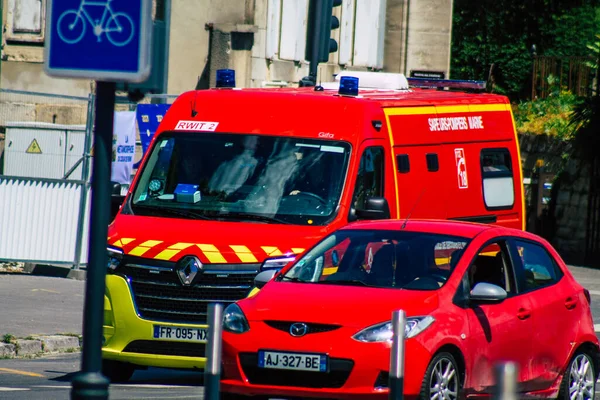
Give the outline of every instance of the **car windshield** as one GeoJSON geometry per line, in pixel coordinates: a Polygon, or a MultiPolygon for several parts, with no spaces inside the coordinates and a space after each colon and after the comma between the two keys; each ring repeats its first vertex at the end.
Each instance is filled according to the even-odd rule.
{"type": "Polygon", "coordinates": [[[206,219],[313,225],[323,225],[335,217],[345,179],[351,146],[346,142],[267,136],[214,133],[168,132],[163,134],[154,146],[135,189],[131,204],[131,211],[136,214],[176,218],[206,219]]]}
{"type": "Polygon", "coordinates": [[[461,237],[419,232],[371,230],[341,230],[327,237],[295,263],[293,267],[278,279],[286,281],[378,287],[383,288],[399,288],[419,290],[436,290],[444,284],[452,272],[469,240],[461,237]]]}

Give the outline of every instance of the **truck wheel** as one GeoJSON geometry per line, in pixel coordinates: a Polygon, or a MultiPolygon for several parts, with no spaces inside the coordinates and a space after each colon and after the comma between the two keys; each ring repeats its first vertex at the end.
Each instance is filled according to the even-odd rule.
{"type": "Polygon", "coordinates": [[[440,399],[456,400],[462,398],[462,375],[457,363],[452,355],[447,352],[441,352],[434,357],[427,368],[421,389],[419,399],[423,400],[440,399]]]}
{"type": "Polygon", "coordinates": [[[575,398],[587,400],[593,400],[595,395],[595,387],[597,374],[594,362],[591,356],[587,353],[583,351],[579,351],[573,356],[566,369],[559,390],[558,400],[575,398]]]}
{"type": "Polygon", "coordinates": [[[128,381],[134,373],[135,368],[132,364],[120,362],[112,360],[102,360],[102,374],[108,378],[111,383],[120,383],[128,381]]]}

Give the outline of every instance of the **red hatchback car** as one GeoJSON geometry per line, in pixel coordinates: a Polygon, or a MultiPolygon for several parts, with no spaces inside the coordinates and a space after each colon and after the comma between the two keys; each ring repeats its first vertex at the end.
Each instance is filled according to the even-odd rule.
{"type": "Polygon", "coordinates": [[[593,399],[598,369],[599,344],[593,328],[589,292],[576,282],[558,254],[545,240],[529,233],[496,226],[459,222],[410,220],[355,223],[328,236],[296,261],[279,272],[265,271],[257,276],[257,283],[265,284],[258,294],[228,306],[224,312],[222,391],[227,397],[248,396],[366,399],[387,397],[391,342],[391,315],[394,310],[403,309],[407,314],[404,389],[405,398],[452,399],[491,395],[494,383],[494,365],[501,361],[515,361],[518,366],[518,389],[522,394],[569,399],[593,399]]]}

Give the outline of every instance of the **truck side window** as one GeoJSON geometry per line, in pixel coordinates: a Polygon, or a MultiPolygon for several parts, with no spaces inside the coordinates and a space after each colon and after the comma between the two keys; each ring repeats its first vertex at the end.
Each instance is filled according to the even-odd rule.
{"type": "Polygon", "coordinates": [[[364,209],[367,197],[383,197],[384,156],[382,147],[369,147],[363,152],[356,181],[353,199],[353,205],[354,209],[364,209]]]}
{"type": "Polygon", "coordinates": [[[494,149],[483,149],[480,156],[483,191],[485,206],[489,209],[494,209],[511,208],[514,204],[514,183],[511,159],[508,149],[504,148],[496,148],[494,149]]]}

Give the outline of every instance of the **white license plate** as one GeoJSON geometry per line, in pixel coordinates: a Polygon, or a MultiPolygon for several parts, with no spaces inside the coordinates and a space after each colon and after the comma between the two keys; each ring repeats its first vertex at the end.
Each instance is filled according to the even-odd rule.
{"type": "Polygon", "coordinates": [[[158,325],[154,325],[153,337],[156,339],[161,339],[185,341],[196,342],[207,342],[207,329],[201,328],[191,328],[167,326],[158,325]]]}
{"type": "Polygon", "coordinates": [[[326,372],[328,367],[327,362],[327,355],[319,354],[292,353],[286,352],[279,352],[262,350],[258,352],[258,367],[263,368],[279,369],[326,372]]]}

